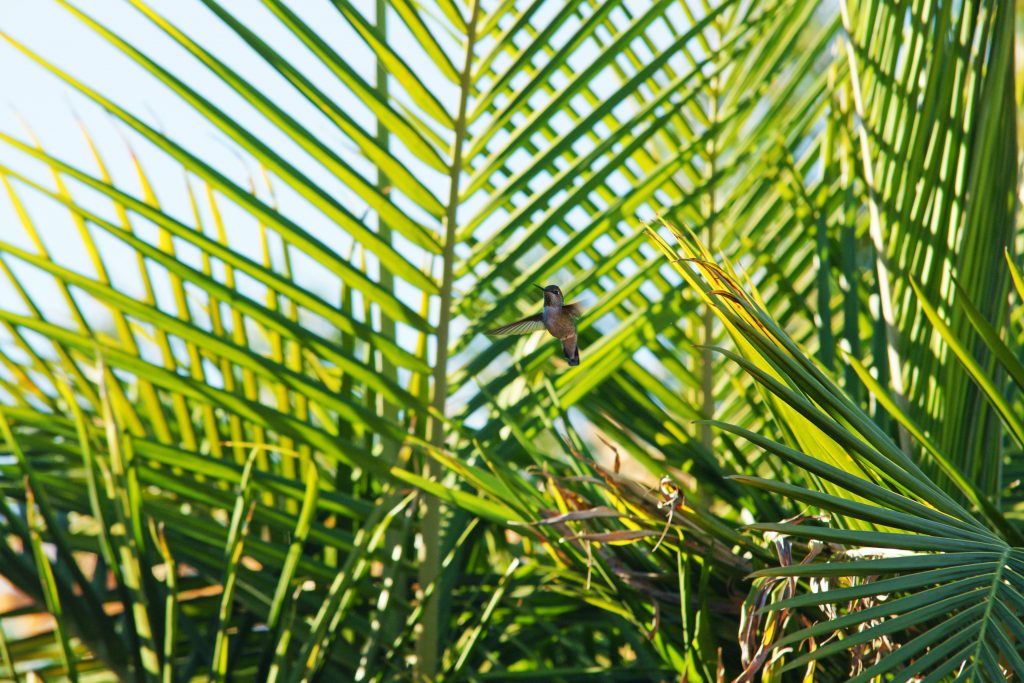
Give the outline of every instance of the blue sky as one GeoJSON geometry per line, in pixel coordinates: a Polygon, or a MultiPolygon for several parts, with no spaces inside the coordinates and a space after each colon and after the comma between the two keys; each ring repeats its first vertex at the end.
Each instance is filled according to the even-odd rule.
{"type": "MultiPolygon", "coordinates": [[[[237,147],[150,75],[51,1],[7,0],[0,4],[0,29],[169,135],[240,183],[255,182],[261,197],[270,197],[257,166],[237,152],[237,147]]],[[[25,139],[24,119],[49,152],[92,173],[97,168],[75,118],[79,118],[95,140],[118,185],[139,196],[142,190],[125,143],[137,153],[166,212],[193,224],[181,169],[83,96],[79,95],[5,42],[0,42],[0,90],[6,105],[0,113],[0,130],[25,139]]],[[[111,1],[84,5],[102,22],[134,43],[240,120],[360,215],[360,201],[318,165],[307,161],[293,143],[248,108],[214,76],[202,68],[127,3],[111,1]]],[[[353,150],[352,144],[247,49],[197,1],[156,3],[157,10],[250,79],[337,151],[353,150]]],[[[308,52],[304,51],[257,2],[223,3],[244,15],[248,24],[277,47],[329,94],[346,103],[347,113],[367,124],[372,119],[308,52]]],[[[18,188],[33,220],[41,227],[46,245],[57,259],[66,265],[81,264],[80,241],[67,213],[51,202],[18,188]]],[[[331,30],[364,77],[372,79],[370,53],[325,3],[303,3],[303,15],[316,26],[330,21],[331,30]]],[[[275,196],[286,213],[343,253],[350,251],[350,240],[278,183],[275,196]]],[[[253,257],[260,258],[256,227],[250,217],[222,202],[232,244],[253,257]]],[[[5,192],[0,195],[0,224],[4,238],[29,246],[5,192]]],[[[39,165],[5,147],[0,153],[0,160],[51,186],[48,175],[39,165]]],[[[109,203],[89,200],[89,193],[72,189],[77,199],[110,217],[109,203]]],[[[372,178],[372,168],[355,154],[346,154],[346,160],[372,178]]],[[[18,271],[37,292],[47,287],[46,279],[18,271]]],[[[309,263],[301,270],[310,277],[306,284],[315,288],[316,263],[309,263]]],[[[141,282],[124,276],[121,286],[141,293],[141,282]]],[[[42,301],[54,304],[54,317],[65,317],[54,296],[44,296],[42,301]]],[[[2,297],[11,293],[6,281],[0,290],[2,297]]],[[[147,227],[139,220],[137,227],[144,234],[147,227]]]]}
{"type": "MultiPolygon", "coordinates": [[[[258,167],[234,143],[149,74],[51,0],[5,0],[0,3],[0,29],[168,135],[243,186],[254,181],[259,197],[272,201],[258,167]]],[[[127,145],[137,153],[166,213],[194,225],[181,167],[92,103],[0,40],[0,93],[8,107],[0,109],[0,131],[25,139],[19,115],[30,124],[48,152],[93,174],[96,166],[75,119],[79,117],[95,141],[118,186],[139,197],[143,193],[127,145]]],[[[125,37],[251,130],[259,139],[288,159],[357,216],[365,214],[365,204],[323,167],[309,159],[302,150],[124,0],[77,3],[117,34],[125,37]]],[[[165,0],[151,4],[161,14],[246,77],[370,180],[375,171],[338,129],[259,58],[197,0],[165,0]]],[[[222,0],[222,4],[279,51],[356,120],[372,131],[372,114],[256,0],[222,0]]],[[[80,237],[67,212],[51,201],[19,187],[19,192],[54,258],[62,264],[92,274],[83,257],[80,237]]],[[[288,4],[323,35],[367,81],[373,81],[375,65],[371,51],[326,0],[307,0],[288,4]]],[[[345,232],[278,181],[273,198],[283,212],[342,256],[351,253],[352,241],[345,232]]],[[[458,102],[455,86],[431,70],[421,48],[400,21],[390,21],[389,34],[438,99],[453,113],[458,102]]],[[[259,261],[262,257],[258,226],[250,215],[224,201],[221,206],[232,247],[259,261]]],[[[96,237],[113,267],[110,275],[118,288],[139,297],[143,290],[133,256],[113,238],[96,237]]],[[[39,299],[54,322],[69,322],[68,312],[50,278],[18,266],[16,274],[39,299]]],[[[296,256],[296,280],[330,301],[337,300],[337,281],[315,260],[296,256]]],[[[397,146],[396,154],[443,201],[447,195],[447,178],[397,146]]],[[[47,169],[0,143],[0,161],[52,187],[47,169]]],[[[0,238],[30,246],[5,193],[0,191],[0,238]]],[[[110,202],[73,186],[76,201],[112,219],[110,202]]],[[[395,204],[435,230],[441,226],[399,196],[395,204]]],[[[578,205],[563,220],[577,230],[593,219],[578,205]]],[[[165,276],[153,275],[161,307],[173,307],[165,276]]],[[[570,68],[584,70],[592,54],[585,46],[570,55],[570,68]]],[[[487,216],[480,230],[485,234],[503,223],[507,214],[498,209],[487,216]]],[[[658,45],[671,41],[671,34],[656,22],[646,34],[658,45]]],[[[577,24],[569,20],[551,39],[555,47],[568,39],[577,24]]],[[[437,33],[454,62],[462,58],[459,45],[437,33]]],[[[617,83],[596,77],[589,87],[599,96],[617,83]]],[[[179,259],[198,266],[199,251],[180,246],[179,259]]],[[[156,229],[136,219],[135,230],[153,244],[156,229]]],[[[573,123],[563,112],[549,122],[556,133],[573,123]]],[[[418,309],[418,294],[409,287],[399,291],[409,305],[418,309]]],[[[0,295],[10,309],[12,287],[0,276],[0,295]]],[[[607,184],[621,193],[628,190],[625,179],[613,174],[607,184]]],[[[613,113],[620,120],[628,118],[634,102],[623,102],[613,113]]],[[[534,26],[544,26],[543,12],[558,12],[558,3],[551,3],[533,19],[534,26]]],[[[483,190],[461,208],[470,211],[487,199],[483,190]]],[[[584,155],[595,142],[583,137],[572,148],[584,155]]],[[[507,164],[512,168],[529,159],[521,149],[507,164]]],[[[491,69],[506,69],[511,58],[500,54],[491,69]]],[[[373,16],[371,1],[353,3],[367,16],[373,16]]],[[[258,300],[266,293],[243,283],[242,289],[258,300]]],[[[611,239],[602,235],[599,252],[615,248],[611,239]]],[[[199,216],[207,226],[212,220],[203,200],[199,216]]],[[[526,193],[549,177],[544,172],[532,179],[526,193]]],[[[498,130],[487,145],[500,144],[508,134],[498,130]]],[[[86,315],[106,318],[105,310],[93,305],[86,315]]],[[[674,55],[674,69],[687,71],[682,55],[674,55]]],[[[396,247],[403,253],[415,252],[397,236],[396,247]]],[[[648,5],[628,0],[623,5],[636,10],[648,5]]],[[[551,82],[556,88],[565,75],[556,73],[551,82]]],[[[484,55],[490,47],[484,40],[477,52],[484,55]]],[[[674,16],[677,27],[688,23],[684,17],[674,16]]],[[[484,86],[493,74],[482,74],[479,83],[484,86]]],[[[401,101],[406,96],[396,87],[392,94],[401,101]]],[[[271,253],[279,268],[280,250],[271,253]]],[[[591,106],[582,102],[577,109],[586,112],[591,106]]],[[[457,319],[454,334],[466,323],[457,319]]],[[[477,126],[485,126],[489,117],[483,116],[477,126]]],[[[562,201],[556,195],[547,206],[562,201]]],[[[368,269],[376,270],[371,256],[368,269]]]]}

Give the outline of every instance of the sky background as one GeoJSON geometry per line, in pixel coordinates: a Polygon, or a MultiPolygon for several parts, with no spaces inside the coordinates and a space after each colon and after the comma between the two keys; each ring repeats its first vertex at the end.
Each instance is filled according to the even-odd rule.
{"type": "MultiPolygon", "coordinates": [[[[163,132],[239,184],[253,185],[260,199],[279,205],[282,212],[342,256],[352,254],[353,243],[345,231],[278,181],[270,193],[259,168],[248,155],[152,75],[51,0],[0,0],[0,30],[163,132]]],[[[7,106],[0,109],[0,131],[26,140],[26,121],[48,152],[92,174],[97,166],[79,126],[79,120],[94,140],[118,187],[139,197],[144,193],[128,147],[136,153],[164,211],[190,225],[196,224],[181,167],[136,133],[0,39],[0,97],[7,106]]],[[[116,34],[127,37],[141,50],[241,123],[266,145],[286,158],[358,218],[367,214],[366,204],[176,43],[124,0],[77,3],[116,34]]],[[[375,170],[340,131],[197,0],[151,2],[155,10],[241,74],[367,178],[375,179],[375,170]]],[[[257,0],[227,0],[220,3],[276,49],[366,129],[373,131],[373,114],[257,0]]],[[[56,262],[92,274],[84,263],[80,236],[68,213],[52,200],[17,185],[18,194],[56,262]]],[[[326,0],[289,3],[366,81],[374,82],[375,66],[372,52],[326,0]]],[[[392,18],[388,23],[389,37],[448,111],[456,111],[458,90],[436,70],[403,23],[392,18]]],[[[258,261],[263,259],[259,227],[251,216],[227,201],[219,202],[231,247],[258,261]]],[[[110,270],[116,288],[140,297],[144,289],[131,253],[116,240],[93,229],[102,253],[117,267],[110,270]]],[[[38,303],[55,322],[67,323],[71,316],[52,280],[18,264],[11,264],[20,280],[39,298],[38,303]]],[[[295,253],[295,281],[331,301],[337,301],[337,279],[313,259],[295,253]]],[[[447,200],[447,178],[396,144],[394,153],[441,201],[447,200]]],[[[52,188],[52,178],[45,167],[5,144],[0,144],[0,162],[52,188]]],[[[0,238],[34,250],[5,191],[0,192],[0,238]]],[[[71,183],[75,200],[105,217],[113,218],[110,201],[71,183]]],[[[441,224],[398,194],[395,206],[437,232],[441,224]]],[[[151,265],[158,303],[165,308],[172,306],[170,288],[157,265],[151,265]]],[[[421,251],[396,234],[395,248],[417,266],[425,261],[421,251]]],[[[440,29],[434,32],[454,62],[461,58],[461,47],[440,29]]],[[[200,267],[200,252],[179,241],[179,260],[200,267]]],[[[572,52],[569,66],[582,71],[593,54],[585,48],[572,52]]],[[[494,210],[478,229],[483,233],[496,229],[508,214],[494,210]]],[[[574,207],[564,220],[576,226],[586,226],[591,219],[581,207],[574,207]]],[[[414,309],[419,307],[419,292],[399,281],[398,292],[414,309]]],[[[156,242],[156,229],[142,220],[134,220],[135,229],[147,242],[156,242]]],[[[567,22],[551,39],[555,48],[575,30],[575,20],[567,22]]],[[[488,197],[484,190],[459,207],[467,216],[488,197]]],[[[656,23],[647,33],[656,42],[671,40],[670,34],[656,23]]],[[[597,78],[589,86],[598,94],[614,85],[614,80],[597,78]]],[[[240,288],[257,299],[267,294],[243,278],[240,288]]],[[[200,197],[200,219],[207,227],[214,223],[206,202],[200,197]]],[[[358,0],[353,3],[366,17],[374,16],[372,1],[358,0]]],[[[12,286],[0,276],[0,297],[13,301],[12,286]]],[[[555,131],[573,124],[563,113],[550,122],[555,131]]],[[[514,169],[530,159],[521,149],[507,164],[514,169]]],[[[544,26],[544,12],[558,11],[553,2],[533,18],[534,26],[544,26]]],[[[581,139],[572,146],[582,155],[592,148],[593,140],[581,139]]],[[[103,308],[86,303],[86,316],[106,317],[103,308]]],[[[512,60],[501,54],[491,69],[500,73],[512,60]]],[[[508,134],[500,130],[488,140],[488,146],[501,145],[508,134]]],[[[594,246],[605,250],[614,248],[611,239],[603,235],[594,246]]],[[[615,173],[607,181],[610,187],[629,188],[615,173]]],[[[281,250],[271,243],[271,258],[280,269],[281,250]]],[[[405,91],[392,87],[392,95],[403,103],[405,91]]],[[[642,8],[646,3],[627,0],[623,7],[642,8]]],[[[377,264],[370,256],[366,268],[373,277],[377,264]]],[[[467,321],[456,319],[454,335],[464,329],[467,321]]],[[[544,183],[549,176],[541,172],[530,184],[544,183]]],[[[477,53],[486,54],[489,42],[481,40],[477,53]]],[[[519,74],[512,86],[521,86],[527,75],[519,74]]],[[[203,187],[195,182],[192,188],[202,195],[203,187]]],[[[439,262],[434,262],[434,275],[439,279],[439,262]]],[[[488,73],[477,83],[486,88],[488,73]]],[[[551,83],[566,79],[557,73],[551,83]]],[[[685,16],[674,19],[686,26],[685,16]]],[[[402,336],[409,346],[413,336],[402,336]]]]}
{"type": "MultiPolygon", "coordinates": [[[[182,143],[191,151],[242,185],[254,184],[260,197],[279,203],[283,212],[343,255],[351,252],[353,242],[324,216],[276,182],[273,200],[257,165],[169,89],[50,0],[3,0],[0,4],[0,30],[182,143]]],[[[0,42],[0,92],[6,106],[0,112],[0,131],[26,140],[26,122],[48,152],[93,174],[97,166],[78,124],[79,120],[94,139],[117,185],[140,197],[143,191],[127,145],[137,154],[164,210],[188,224],[195,224],[181,168],[85,97],[77,93],[5,41],[0,42]]],[[[108,0],[84,5],[98,20],[120,35],[128,36],[157,62],[168,68],[296,165],[358,217],[366,213],[366,206],[324,168],[310,161],[296,145],[242,102],[240,98],[125,1],[108,0]]],[[[371,180],[375,173],[346,138],[196,0],[153,3],[158,11],[246,77],[371,180]]],[[[372,131],[372,115],[256,1],[223,3],[337,101],[343,103],[347,113],[372,131]]],[[[69,216],[57,204],[19,186],[18,192],[52,255],[63,265],[82,265],[81,241],[69,216]]],[[[295,6],[310,24],[325,31],[365,79],[372,81],[374,74],[370,52],[327,2],[305,2],[295,6]]],[[[252,218],[226,201],[220,204],[231,245],[254,259],[262,259],[258,227],[252,218]]],[[[17,267],[17,273],[58,321],[66,321],[69,315],[48,278],[17,267]]],[[[31,246],[6,192],[0,194],[0,237],[26,247],[31,246]]],[[[297,255],[296,279],[334,301],[338,292],[322,291],[330,279],[319,264],[297,255]]],[[[52,187],[46,168],[7,146],[1,146],[0,161],[52,187]]],[[[115,269],[110,274],[118,288],[141,296],[143,286],[135,268],[115,269]]],[[[76,200],[110,218],[110,203],[72,185],[76,200]]],[[[104,254],[125,249],[94,231],[104,254]]],[[[199,254],[183,247],[180,258],[197,266],[199,254]]],[[[139,219],[135,227],[144,237],[152,227],[139,219]]],[[[0,296],[13,296],[9,282],[0,283],[0,296]]],[[[213,221],[204,201],[200,213],[208,226],[213,221]]],[[[157,291],[158,299],[170,295],[167,287],[157,291]]],[[[445,83],[431,84],[443,93],[445,83]]],[[[414,169],[419,161],[405,160],[414,169]]]]}
{"type": "MultiPolygon", "coordinates": [[[[0,0],[0,30],[164,133],[240,185],[247,187],[343,258],[359,263],[361,258],[346,230],[277,180],[271,192],[253,158],[143,68],[52,0],[0,0]]],[[[164,212],[190,226],[196,223],[181,166],[86,97],[75,91],[5,41],[0,44],[0,132],[25,140],[27,121],[47,152],[93,175],[98,168],[78,123],[92,136],[118,188],[137,197],[145,195],[129,149],[137,153],[164,212]]],[[[528,244],[516,256],[514,274],[557,254],[558,244],[595,225],[591,252],[574,256],[575,266],[550,273],[542,284],[565,284],[609,255],[617,273],[604,275],[588,292],[567,292],[589,307],[655,257],[653,246],[644,242],[632,258],[619,258],[614,251],[635,236],[640,220],[654,217],[650,205],[677,202],[662,189],[618,215],[612,198],[590,191],[567,198],[598,173],[572,173],[558,191],[515,218],[503,206],[487,211],[475,233],[484,238],[501,229],[500,251],[476,266],[483,274],[516,249],[526,227],[550,213],[554,216],[542,231],[557,244],[528,244]],[[608,208],[608,226],[598,222],[608,208]]],[[[181,79],[291,163],[352,214],[377,227],[366,203],[125,0],[78,1],[76,5],[181,79]]],[[[238,72],[371,182],[377,173],[346,136],[198,0],[154,0],[152,8],[238,72]]],[[[630,39],[635,63],[623,56],[583,82],[598,102],[616,92],[622,82],[663,50],[668,61],[641,94],[648,99],[671,79],[666,73],[697,75],[692,63],[705,57],[699,38],[690,38],[683,49],[664,50],[694,23],[679,3],[673,3],[643,30],[644,40],[630,39]]],[[[220,0],[220,4],[268,43],[367,130],[374,131],[374,114],[257,0],[220,0]]],[[[92,277],[77,224],[58,203],[16,182],[16,191],[55,262],[92,277]]],[[[328,0],[297,0],[287,3],[368,82],[375,82],[374,54],[328,0]]],[[[438,71],[408,28],[392,14],[387,27],[389,39],[450,114],[458,109],[458,88],[438,71]]],[[[598,54],[594,40],[614,40],[605,28],[567,51],[567,68],[550,74],[548,85],[533,90],[527,103],[534,112],[546,106],[575,75],[585,72],[598,54]]],[[[114,288],[139,299],[145,292],[135,253],[94,226],[90,231],[106,261],[114,288]]],[[[75,327],[70,311],[53,279],[13,259],[6,259],[50,322],[75,327]]],[[[230,248],[258,262],[264,261],[260,227],[252,215],[226,200],[219,202],[230,248]]],[[[339,300],[339,279],[322,264],[293,248],[293,279],[331,304],[339,300]]],[[[622,138],[599,156],[591,169],[613,168],[601,181],[618,197],[626,196],[644,174],[633,158],[623,164],[611,160],[625,147],[622,138]]],[[[489,311],[490,302],[501,302],[499,324],[539,311],[540,300],[510,291],[508,279],[496,278],[482,296],[489,311]]],[[[396,157],[443,202],[447,201],[449,179],[398,144],[391,144],[396,157]]],[[[553,58],[599,4],[584,2],[550,37],[550,50],[532,56],[534,67],[553,58]]],[[[5,190],[0,186],[0,239],[36,252],[5,190]]],[[[0,141],[0,162],[50,188],[54,183],[48,168],[0,141]]],[[[477,386],[508,370],[513,356],[502,353],[448,398],[454,408],[477,394],[477,386]]],[[[512,202],[519,208],[572,162],[563,156],[534,174],[512,202]]],[[[156,263],[146,264],[160,309],[173,313],[177,309],[167,272],[156,263]]],[[[75,202],[108,219],[118,220],[109,199],[70,181],[75,202]]],[[[486,140],[486,150],[504,146],[511,134],[502,126],[483,134],[492,117],[485,112],[470,128],[471,141],[486,140]]],[[[590,153],[616,124],[599,119],[588,132],[571,141],[577,159],[590,153]]],[[[652,6],[649,0],[623,0],[608,12],[610,20],[623,27],[652,6]]],[[[616,329],[633,313],[629,302],[599,317],[591,315],[588,323],[601,335],[616,329]]],[[[395,233],[394,248],[416,266],[432,267],[435,281],[440,281],[440,258],[429,264],[423,251],[395,233]]],[[[622,97],[608,114],[616,120],[645,128],[648,119],[633,120],[641,106],[636,97],[622,97]]],[[[78,298],[93,329],[110,330],[110,312],[87,296],[78,298]]],[[[449,364],[453,369],[487,351],[493,340],[477,333],[449,364]]],[[[395,207],[437,233],[442,224],[397,192],[395,207]]],[[[502,52],[474,82],[481,92],[512,64],[512,57],[502,52]]],[[[462,60],[462,46],[436,22],[429,24],[454,65],[462,60]]],[[[210,235],[215,224],[202,183],[192,179],[192,188],[199,196],[199,221],[210,235]]],[[[562,103],[548,121],[550,135],[560,135],[577,127],[562,103]]],[[[178,238],[176,258],[185,264],[202,269],[202,253],[178,238]]],[[[24,309],[11,284],[0,271],[0,298],[8,311],[24,309]]],[[[238,289],[256,301],[266,301],[269,294],[263,286],[238,273],[238,289]]],[[[485,187],[459,206],[461,221],[484,205],[492,191],[485,187]]],[[[505,178],[533,160],[521,143],[505,163],[505,178]]],[[[421,292],[399,280],[395,293],[409,308],[420,309],[421,292]]],[[[533,31],[545,26],[564,4],[546,3],[530,20],[533,31]]],[[[133,229],[149,245],[159,242],[156,227],[133,215],[133,229]]],[[[189,310],[198,325],[209,328],[202,292],[195,291],[189,310]]],[[[339,331],[311,314],[302,323],[327,338],[336,339],[339,331]]],[[[516,341],[524,355],[553,340],[539,333],[516,341]]],[[[592,112],[597,104],[577,92],[569,103],[580,118],[592,112]]],[[[476,310],[453,320],[450,340],[460,340],[476,310]]],[[[399,323],[397,341],[413,352],[419,335],[399,323]]],[[[661,375],[666,375],[649,350],[641,347],[632,356],[661,375]]],[[[271,240],[269,257],[275,270],[282,271],[283,253],[275,234],[271,240]]],[[[11,358],[26,358],[0,328],[0,346],[11,358]]],[[[645,280],[639,294],[654,302],[664,296],[658,285],[645,280]]],[[[163,364],[158,346],[148,343],[141,352],[149,362],[163,364]]],[[[416,108],[392,77],[391,95],[402,105],[416,108]]],[[[375,1],[352,0],[364,17],[374,17],[375,1]]],[[[471,273],[455,283],[455,299],[478,279],[471,273]]],[[[675,87],[661,108],[672,109],[687,93],[675,87]]],[[[538,131],[528,137],[539,150],[554,143],[538,131]]],[[[521,68],[509,85],[518,90],[531,79],[521,68]]],[[[478,42],[476,55],[487,55],[495,41],[491,36],[478,42]]],[[[678,147],[654,153],[659,161],[682,153],[678,147]]],[[[429,320],[438,321],[439,297],[433,297],[429,320]]],[[[451,132],[436,124],[435,130],[447,146],[451,132]]],[[[365,268],[375,279],[377,263],[371,254],[365,268]]],[[[436,337],[428,336],[427,357],[435,356],[436,337]]],[[[526,116],[518,111],[509,122],[520,129],[526,116]]],[[[177,357],[187,357],[182,341],[173,340],[177,357]]],[[[224,267],[215,261],[213,275],[224,281],[224,267]]],[[[674,272],[661,273],[666,283],[679,282],[674,272]]],[[[503,92],[493,104],[500,109],[509,99],[503,92]]],[[[262,351],[261,337],[254,333],[249,342],[262,351]]],[[[503,5],[497,0],[483,0],[486,10],[503,5]]],[[[506,14],[497,26],[504,28],[515,21],[506,14]]],[[[357,292],[353,308],[360,313],[363,303],[357,292]]],[[[527,41],[526,31],[518,32],[516,43],[527,41]]],[[[483,407],[469,421],[484,419],[483,407]]],[[[503,173],[492,174],[500,188],[503,173]]],[[[666,176],[657,187],[675,182],[666,176]]],[[[470,248],[459,244],[460,257],[470,248]]]]}

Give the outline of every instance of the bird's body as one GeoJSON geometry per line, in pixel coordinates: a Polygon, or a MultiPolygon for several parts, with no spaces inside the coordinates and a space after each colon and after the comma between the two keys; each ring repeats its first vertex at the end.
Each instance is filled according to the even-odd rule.
{"type": "Polygon", "coordinates": [[[562,303],[560,292],[558,296],[559,302],[549,305],[547,301],[547,292],[545,298],[545,304],[542,314],[542,321],[546,330],[553,336],[562,342],[564,354],[570,365],[579,365],[576,325],[574,312],[562,303]]]}
{"type": "Polygon", "coordinates": [[[579,352],[577,342],[576,320],[582,312],[578,304],[565,304],[561,290],[555,284],[544,288],[544,305],[542,313],[522,319],[487,332],[487,334],[493,336],[530,333],[542,329],[561,341],[564,354],[570,366],[579,365],[579,352]]]}

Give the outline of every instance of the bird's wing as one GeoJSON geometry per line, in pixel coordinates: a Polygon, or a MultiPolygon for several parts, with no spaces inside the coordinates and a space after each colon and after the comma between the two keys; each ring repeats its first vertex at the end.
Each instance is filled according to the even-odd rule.
{"type": "Polygon", "coordinates": [[[526,334],[545,329],[542,319],[542,314],[536,314],[488,331],[485,334],[492,336],[526,334]]]}
{"type": "Polygon", "coordinates": [[[580,318],[586,310],[584,305],[580,302],[573,302],[573,303],[564,305],[563,308],[567,313],[574,318],[580,318]]]}

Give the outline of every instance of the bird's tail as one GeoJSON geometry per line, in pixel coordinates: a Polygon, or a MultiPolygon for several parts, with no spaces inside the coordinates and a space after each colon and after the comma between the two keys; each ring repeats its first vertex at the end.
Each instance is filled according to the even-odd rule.
{"type": "Polygon", "coordinates": [[[580,364],[579,355],[579,351],[575,336],[571,337],[571,338],[563,340],[563,350],[566,358],[570,366],[576,366],[580,364]]]}

